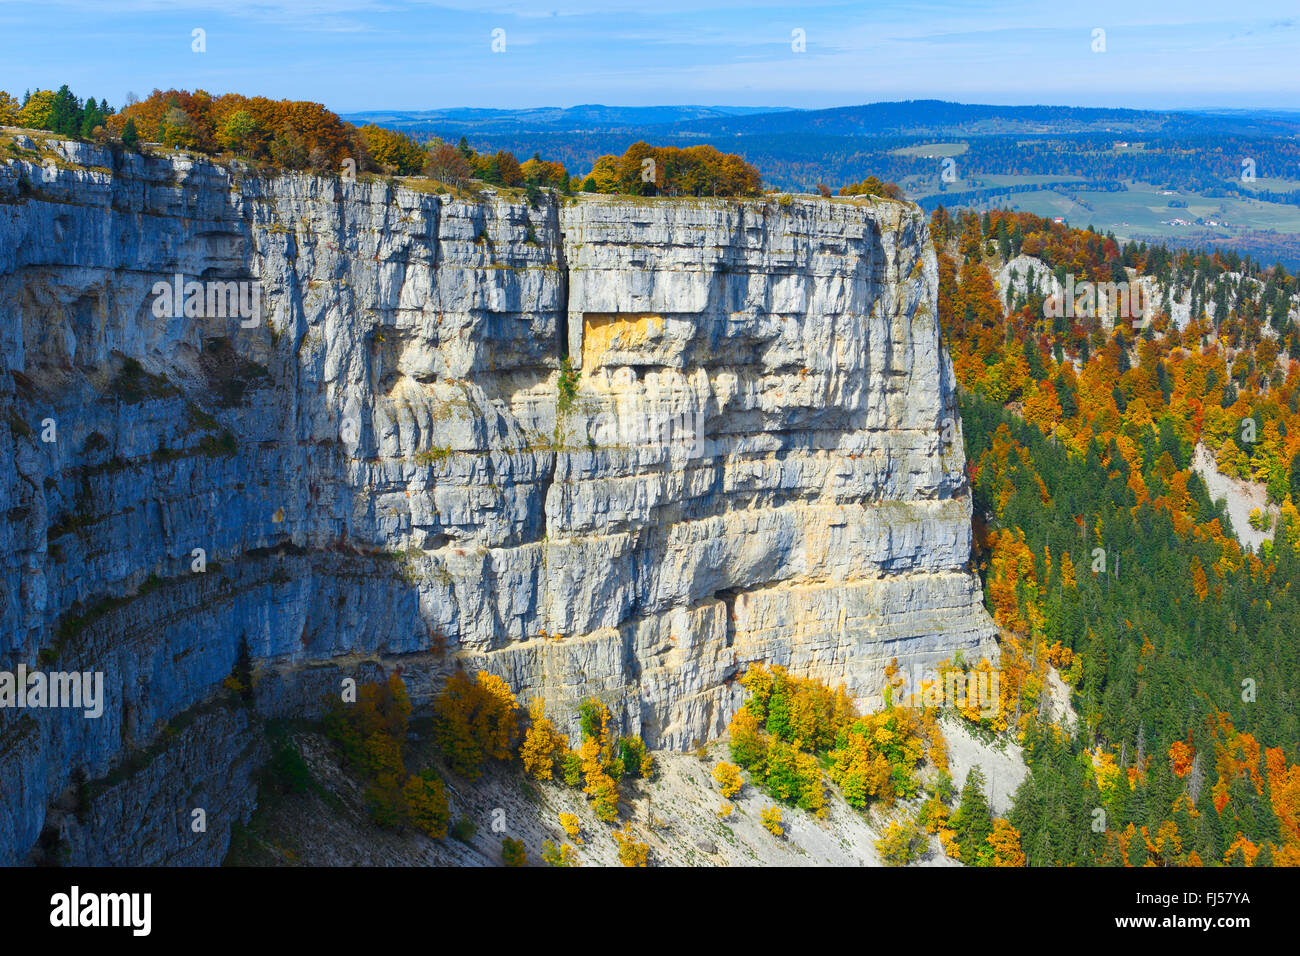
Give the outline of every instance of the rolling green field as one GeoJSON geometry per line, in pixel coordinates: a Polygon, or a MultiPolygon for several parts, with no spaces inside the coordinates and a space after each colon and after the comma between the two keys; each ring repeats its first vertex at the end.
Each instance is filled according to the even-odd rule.
{"type": "Polygon", "coordinates": [[[1113,231],[1120,239],[1137,235],[1179,238],[1208,231],[1224,236],[1234,236],[1250,230],[1273,230],[1286,233],[1300,232],[1300,207],[1236,197],[1205,198],[1193,192],[1165,191],[1146,183],[1129,183],[1127,192],[1103,192],[1080,190],[1069,196],[1057,189],[1044,189],[1001,198],[997,204],[1047,217],[1063,216],[1072,226],[1081,227],[1090,224],[1103,231],[1113,231]],[[1168,206],[1171,200],[1187,203],[1185,208],[1168,206]],[[1173,219],[1187,220],[1193,225],[1174,225],[1173,219]],[[1198,219],[1215,221],[1217,225],[1194,222],[1198,219]]]}
{"type": "Polygon", "coordinates": [[[1280,192],[1292,191],[1300,189],[1300,180],[1280,178],[1257,177],[1254,181],[1240,183],[1243,187],[1249,190],[1260,190],[1280,192]]]}
{"type": "Polygon", "coordinates": [[[945,157],[958,156],[967,152],[969,148],[968,144],[964,142],[946,143],[924,144],[902,147],[890,151],[891,155],[925,157],[945,157]]]}
{"type": "MultiPolygon", "coordinates": [[[[1089,183],[1088,177],[1067,174],[1005,175],[968,171],[970,142],[953,140],[897,147],[890,155],[927,160],[925,171],[898,180],[910,199],[932,201],[951,194],[963,207],[979,211],[995,208],[1016,209],[1051,218],[1062,217],[1076,228],[1090,225],[1104,232],[1112,232],[1120,238],[1220,245],[1251,235],[1248,245],[1262,255],[1294,256],[1294,236],[1300,235],[1300,206],[1257,200],[1247,196],[1206,197],[1195,191],[1163,188],[1144,181],[1126,181],[1127,191],[1118,192],[1072,187],[1089,183]],[[972,199],[961,194],[1018,186],[1042,187],[1013,194],[972,199]],[[945,184],[940,179],[946,161],[959,178],[945,184]],[[1268,235],[1278,233],[1276,241],[1268,235]]],[[[1300,179],[1264,174],[1288,172],[1266,162],[1257,169],[1258,179],[1237,183],[1248,193],[1300,191],[1300,179]]],[[[1147,144],[1117,134],[1111,144],[1083,151],[1089,155],[1146,153],[1147,144]]],[[[1042,145],[1038,140],[1024,140],[1020,146],[1042,145]]]]}
{"type": "MultiPolygon", "coordinates": [[[[1019,185],[1042,185],[1051,183],[1074,182],[1086,182],[1083,177],[1068,175],[1005,175],[981,173],[968,179],[963,177],[947,185],[946,193],[959,193],[980,189],[1019,185]]],[[[925,177],[909,177],[900,183],[909,197],[915,199],[940,194],[938,172],[933,176],[925,177]]],[[[959,163],[956,169],[960,175],[961,168],[959,163]]]]}

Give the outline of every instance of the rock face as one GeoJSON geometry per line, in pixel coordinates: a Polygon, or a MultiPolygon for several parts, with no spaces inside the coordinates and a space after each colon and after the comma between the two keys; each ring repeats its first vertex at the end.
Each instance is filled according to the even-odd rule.
{"type": "Polygon", "coordinates": [[[399,665],[415,700],[428,699],[451,666],[499,672],[524,702],[537,695],[571,732],[577,700],[595,694],[654,748],[688,749],[722,730],[740,700],[732,678],[751,661],[765,660],[872,695],[890,658],[913,664],[996,653],[970,558],[970,509],[952,375],[935,318],[936,270],[923,215],[898,202],[642,200],[623,197],[458,200],[396,185],[289,173],[269,178],[181,156],[150,158],[75,144],[20,142],[0,167],[0,667],[103,673],[106,702],[99,719],[68,709],[0,709],[0,864],[31,859],[36,845],[75,863],[216,862],[254,798],[249,775],[265,757],[258,717],[314,715],[346,676],[363,680],[399,665]],[[223,689],[245,643],[256,672],[255,702],[232,705],[223,689]],[[241,290],[258,308],[231,315],[212,288],[241,290]],[[194,833],[194,809],[205,810],[207,831],[194,833]]]}

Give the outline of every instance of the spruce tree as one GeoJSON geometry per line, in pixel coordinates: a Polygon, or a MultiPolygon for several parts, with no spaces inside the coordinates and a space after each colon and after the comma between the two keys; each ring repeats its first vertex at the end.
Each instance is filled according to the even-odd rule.
{"type": "Polygon", "coordinates": [[[981,865],[988,859],[990,849],[986,840],[992,831],[992,821],[991,812],[984,792],[985,778],[981,768],[977,766],[971,768],[962,789],[959,808],[951,820],[961,853],[962,861],[969,865],[981,865]]]}
{"type": "Polygon", "coordinates": [[[52,102],[51,127],[53,131],[67,136],[76,137],[80,134],[82,121],[82,108],[80,102],[65,83],[56,93],[52,102]]]}

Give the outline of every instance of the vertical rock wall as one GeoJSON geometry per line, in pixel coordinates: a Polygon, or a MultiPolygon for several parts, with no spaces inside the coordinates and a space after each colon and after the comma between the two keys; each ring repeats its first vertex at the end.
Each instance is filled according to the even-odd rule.
{"type": "Polygon", "coordinates": [[[265,755],[256,717],[313,714],[341,679],[400,665],[416,699],[427,698],[449,666],[484,667],[504,675],[523,701],[540,694],[563,724],[580,698],[597,693],[654,747],[687,748],[722,730],[739,700],[732,679],[748,662],[765,659],[872,695],[890,658],[920,663],[995,652],[969,559],[970,515],[951,370],[937,333],[935,264],[921,213],[894,202],[644,200],[622,197],[457,200],[395,185],[290,174],[269,178],[184,157],[150,158],[21,138],[0,165],[0,573],[0,670],[100,671],[107,703],[96,720],[66,709],[0,709],[0,864],[29,859],[43,830],[65,859],[97,863],[215,862],[252,799],[250,772],[265,755]],[[157,283],[256,283],[261,319],[158,308],[157,283]],[[229,702],[221,689],[245,641],[259,673],[255,710],[229,702]],[[198,805],[209,811],[206,836],[181,824],[198,805]]]}

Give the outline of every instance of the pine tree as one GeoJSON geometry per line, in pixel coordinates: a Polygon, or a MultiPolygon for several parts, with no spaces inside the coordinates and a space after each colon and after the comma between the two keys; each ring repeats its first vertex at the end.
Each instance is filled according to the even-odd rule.
{"type": "Polygon", "coordinates": [[[956,834],[963,861],[969,865],[985,865],[989,852],[987,838],[992,831],[992,815],[984,792],[985,778],[980,766],[971,767],[962,789],[959,808],[950,820],[956,834]]]}
{"type": "Polygon", "coordinates": [[[1220,816],[1214,805],[1211,786],[1203,786],[1195,805],[1198,812],[1196,840],[1196,851],[1203,861],[1221,860],[1222,850],[1220,816]]]}
{"type": "Polygon", "coordinates": [[[96,102],[93,98],[88,98],[83,113],[83,117],[79,134],[84,138],[90,138],[94,133],[95,128],[103,124],[105,116],[96,102]]]}
{"type": "Polygon", "coordinates": [[[80,102],[65,83],[55,94],[52,103],[50,127],[54,132],[73,137],[79,136],[82,117],[82,110],[80,102]]]}

